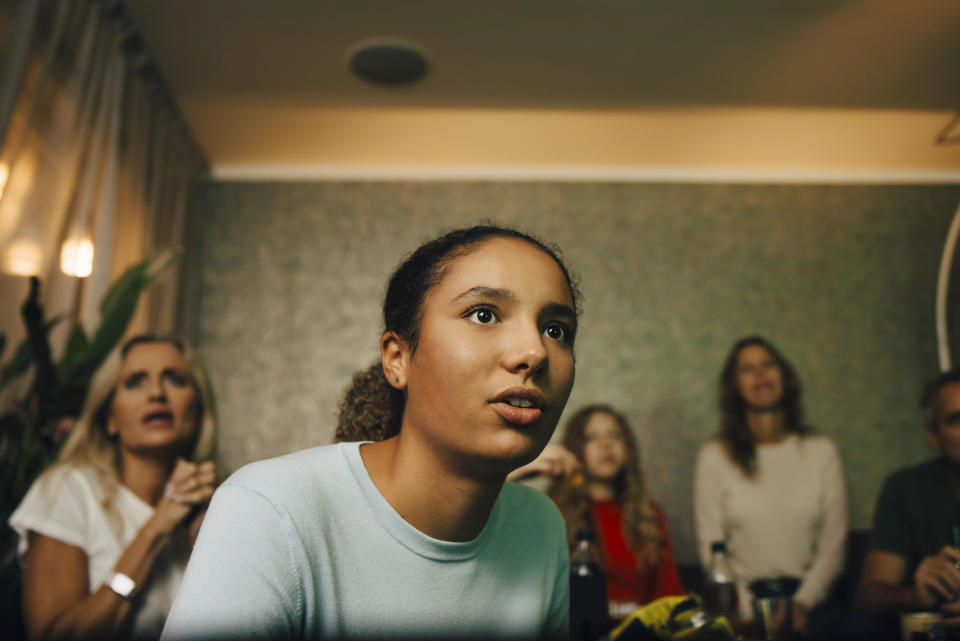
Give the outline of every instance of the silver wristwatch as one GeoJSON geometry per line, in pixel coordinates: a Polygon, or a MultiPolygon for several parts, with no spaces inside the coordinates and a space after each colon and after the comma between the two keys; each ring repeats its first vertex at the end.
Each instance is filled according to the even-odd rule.
{"type": "Polygon", "coordinates": [[[115,572],[106,585],[118,595],[126,600],[133,600],[141,590],[131,577],[121,572],[115,572]]]}

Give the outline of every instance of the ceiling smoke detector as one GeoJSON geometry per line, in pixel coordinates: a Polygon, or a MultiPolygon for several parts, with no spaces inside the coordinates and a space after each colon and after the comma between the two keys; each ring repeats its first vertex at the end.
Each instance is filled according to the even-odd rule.
{"type": "Polygon", "coordinates": [[[373,84],[384,86],[399,86],[408,85],[418,81],[425,75],[428,69],[428,63],[420,47],[414,43],[403,40],[378,38],[361,42],[353,46],[348,52],[349,66],[356,75],[373,84]]]}

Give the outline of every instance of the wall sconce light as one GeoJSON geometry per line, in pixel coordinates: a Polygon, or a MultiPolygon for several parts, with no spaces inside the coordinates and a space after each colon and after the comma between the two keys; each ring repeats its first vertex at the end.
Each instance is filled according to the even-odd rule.
{"type": "Polygon", "coordinates": [[[79,238],[67,238],[62,245],[60,256],[60,266],[62,273],[79,278],[85,278],[91,275],[92,271],[94,252],[92,240],[87,236],[79,238]]]}
{"type": "Polygon", "coordinates": [[[20,276],[34,276],[38,274],[41,268],[43,253],[41,247],[33,241],[28,239],[18,239],[9,245],[3,255],[3,270],[8,273],[20,276]]]}

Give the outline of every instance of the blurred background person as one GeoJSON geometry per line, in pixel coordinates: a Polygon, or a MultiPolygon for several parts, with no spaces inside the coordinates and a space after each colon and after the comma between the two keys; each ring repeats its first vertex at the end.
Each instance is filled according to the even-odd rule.
{"type": "Polygon", "coordinates": [[[19,550],[23,560],[23,604],[26,629],[30,639],[69,639],[158,638],[179,584],[207,503],[215,490],[216,472],[212,459],[217,429],[211,393],[201,366],[178,340],[154,335],[137,335],[115,351],[94,375],[83,410],[55,463],[35,482],[9,521],[21,538],[19,550]]]}
{"type": "Polygon", "coordinates": [[[803,420],[800,382],[793,367],[768,341],[756,335],[738,340],[728,354],[720,376],[720,408],[722,416],[719,436],[702,446],[696,461],[694,480],[694,506],[699,556],[704,567],[709,563],[712,542],[725,540],[732,569],[738,579],[739,615],[746,621],[752,619],[752,596],[746,587],[753,580],[790,577],[799,581],[792,602],[792,624],[795,632],[807,633],[809,612],[826,597],[832,584],[843,568],[848,522],[842,463],[834,443],[827,436],[813,434],[803,420]]]}
{"type": "Polygon", "coordinates": [[[589,405],[577,411],[566,423],[561,442],[563,447],[576,458],[577,465],[569,462],[559,447],[544,453],[544,468],[552,468],[556,477],[548,490],[564,517],[569,545],[574,549],[577,529],[588,528],[596,533],[607,579],[607,592],[612,614],[628,612],[637,606],[664,596],[685,594],[677,570],[665,515],[661,507],[647,492],[641,468],[637,443],[625,415],[606,405],[589,405]]]}
{"type": "Polygon", "coordinates": [[[926,385],[921,398],[925,438],[938,455],[921,463],[895,471],[885,480],[874,514],[874,522],[858,593],[858,600],[863,607],[889,616],[884,627],[895,637],[897,614],[921,611],[940,611],[953,639],[960,627],[960,486],[960,369],[955,368],[941,374],[926,385]]]}

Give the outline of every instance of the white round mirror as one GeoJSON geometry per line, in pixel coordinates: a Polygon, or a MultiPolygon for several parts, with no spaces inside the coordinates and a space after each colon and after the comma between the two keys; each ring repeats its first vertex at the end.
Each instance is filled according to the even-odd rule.
{"type": "Polygon", "coordinates": [[[960,208],[958,208],[948,232],[942,257],[938,282],[936,304],[936,317],[938,349],[941,370],[945,371],[960,363],[960,256],[958,256],[958,236],[960,236],[960,208]]]}

